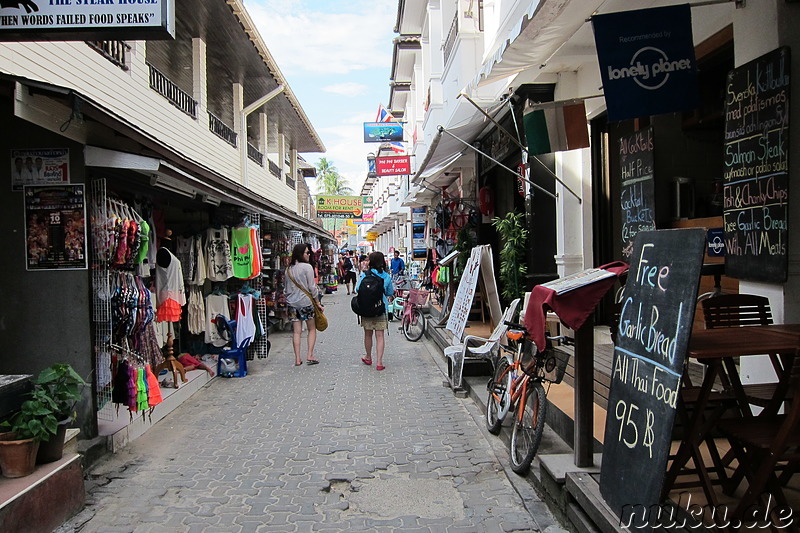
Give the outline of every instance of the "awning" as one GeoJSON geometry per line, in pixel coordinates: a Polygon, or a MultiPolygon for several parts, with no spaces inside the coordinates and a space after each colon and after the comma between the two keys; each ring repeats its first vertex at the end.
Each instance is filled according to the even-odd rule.
{"type": "Polygon", "coordinates": [[[602,0],[540,0],[531,4],[526,13],[521,16],[518,23],[512,28],[494,53],[484,64],[480,72],[470,84],[471,88],[482,86],[543,64],[586,23],[586,21],[599,6],[603,4],[602,0]]]}

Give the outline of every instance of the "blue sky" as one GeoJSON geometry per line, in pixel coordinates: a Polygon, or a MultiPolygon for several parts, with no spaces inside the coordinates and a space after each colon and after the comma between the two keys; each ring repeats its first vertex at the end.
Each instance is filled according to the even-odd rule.
{"type": "Polygon", "coordinates": [[[379,104],[388,105],[392,52],[393,28],[396,20],[397,0],[245,0],[245,6],[279,67],[322,140],[327,150],[326,154],[304,154],[305,159],[315,165],[320,157],[327,157],[348,181],[356,193],[360,191],[367,169],[366,155],[375,150],[376,145],[364,143],[362,123],[375,120],[379,104]]]}

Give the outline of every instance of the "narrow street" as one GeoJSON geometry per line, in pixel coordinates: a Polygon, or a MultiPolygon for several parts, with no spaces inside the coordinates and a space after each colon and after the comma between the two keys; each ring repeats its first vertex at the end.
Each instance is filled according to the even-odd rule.
{"type": "Polygon", "coordinates": [[[88,473],[86,509],[61,528],[59,532],[121,532],[370,531],[448,532],[561,531],[526,479],[509,480],[502,444],[483,429],[481,415],[471,399],[458,399],[442,384],[441,359],[427,342],[409,343],[391,322],[383,371],[363,365],[362,331],[349,307],[349,296],[342,290],[323,299],[331,327],[318,337],[317,352],[321,365],[294,367],[290,333],[273,334],[270,358],[251,362],[247,378],[215,380],[120,453],[105,458],[88,473]]]}

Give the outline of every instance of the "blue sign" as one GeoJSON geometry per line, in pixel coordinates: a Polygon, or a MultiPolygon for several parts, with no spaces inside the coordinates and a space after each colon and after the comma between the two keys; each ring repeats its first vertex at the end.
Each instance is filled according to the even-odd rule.
{"type": "Polygon", "coordinates": [[[374,122],[370,123],[364,123],[364,142],[398,142],[403,141],[403,127],[402,123],[390,122],[374,122]]]}
{"type": "Polygon", "coordinates": [[[707,252],[710,257],[724,257],[726,252],[723,228],[710,228],[707,233],[707,252]]]}
{"type": "Polygon", "coordinates": [[[634,118],[692,109],[699,106],[699,99],[690,7],[685,4],[680,5],[596,15],[592,17],[595,40],[609,120],[613,122],[634,118]]]}

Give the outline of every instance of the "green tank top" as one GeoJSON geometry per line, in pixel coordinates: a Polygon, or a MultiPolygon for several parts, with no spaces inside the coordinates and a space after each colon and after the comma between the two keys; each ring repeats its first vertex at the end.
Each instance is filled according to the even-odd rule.
{"type": "Polygon", "coordinates": [[[253,250],[250,236],[251,232],[249,227],[237,227],[232,229],[232,244],[231,242],[232,253],[233,273],[234,277],[241,279],[248,279],[252,277],[253,265],[253,250]]]}

